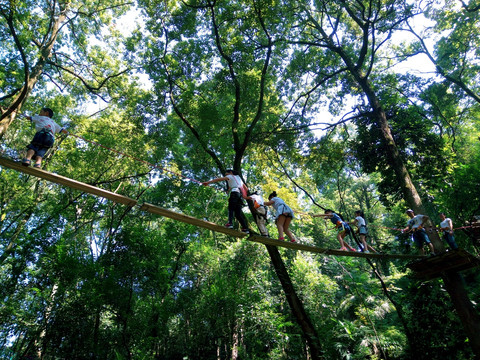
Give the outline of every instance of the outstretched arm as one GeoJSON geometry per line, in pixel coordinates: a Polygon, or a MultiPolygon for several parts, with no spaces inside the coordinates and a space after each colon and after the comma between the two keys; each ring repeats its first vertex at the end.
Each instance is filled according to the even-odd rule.
{"type": "Polygon", "coordinates": [[[228,180],[228,177],[220,177],[222,178],[217,178],[210,180],[206,182],[203,182],[202,185],[207,186],[212,183],[221,182],[219,181],[224,181],[228,180]]]}

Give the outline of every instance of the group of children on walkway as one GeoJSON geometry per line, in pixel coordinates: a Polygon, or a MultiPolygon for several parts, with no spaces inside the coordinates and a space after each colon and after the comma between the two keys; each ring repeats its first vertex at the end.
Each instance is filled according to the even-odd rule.
{"type": "MultiPolygon", "coordinates": [[[[408,220],[407,225],[402,231],[404,233],[411,233],[414,241],[421,255],[424,255],[424,242],[429,248],[432,255],[436,255],[434,246],[431,241],[427,232],[425,229],[430,219],[428,216],[419,214],[417,216],[412,209],[408,209],[406,213],[410,220],[408,220]]],[[[446,217],[445,213],[440,213],[439,216],[441,221],[439,227],[439,231],[441,231],[443,240],[447,243],[452,250],[459,249],[454,238],[453,224],[451,219],[446,217]]]]}
{"type": "MultiPolygon", "coordinates": [[[[272,206],[275,210],[275,222],[277,227],[279,240],[284,240],[284,235],[287,235],[291,242],[297,242],[296,238],[289,229],[291,222],[294,217],[294,211],[279,197],[275,191],[268,196],[268,201],[264,202],[262,196],[256,193],[247,196],[247,188],[236,171],[232,170],[226,170],[225,176],[213,179],[202,183],[204,187],[217,182],[226,181],[228,185],[227,192],[230,192],[228,204],[228,221],[225,226],[229,228],[233,228],[234,216],[241,226],[241,232],[249,233],[247,221],[245,216],[242,211],[243,205],[243,199],[253,201],[253,212],[255,220],[262,236],[268,236],[267,228],[265,224],[267,211],[267,206],[272,206]]],[[[359,210],[355,213],[356,217],[354,221],[350,223],[344,221],[339,215],[328,209],[324,214],[311,216],[316,217],[322,217],[330,220],[335,226],[337,230],[337,237],[341,246],[340,250],[344,250],[357,251],[344,240],[345,236],[352,232],[350,224],[355,225],[358,229],[358,233],[361,244],[361,249],[366,252],[372,251],[377,252],[366,242],[367,230],[366,223],[364,217],[363,212],[359,210]]]]}
{"type": "MultiPolygon", "coordinates": [[[[227,182],[230,194],[228,202],[228,222],[225,226],[232,229],[235,217],[240,224],[242,232],[249,233],[248,224],[242,209],[244,199],[252,202],[254,218],[262,236],[269,236],[266,226],[267,212],[267,206],[272,206],[276,211],[275,222],[277,227],[279,240],[284,240],[285,233],[292,242],[297,242],[289,227],[294,216],[294,212],[274,191],[268,197],[268,201],[264,202],[262,196],[257,193],[247,195],[247,189],[236,170],[227,170],[224,176],[201,183],[206,186],[212,183],[223,181],[227,182]]],[[[52,120],[53,112],[50,108],[42,108],[38,115],[30,116],[24,116],[35,124],[36,132],[32,141],[27,147],[27,153],[21,162],[25,166],[30,166],[32,158],[36,160],[33,167],[40,168],[42,159],[48,150],[54,145],[55,134],[60,132],[68,134],[66,130],[52,120]]],[[[366,239],[368,232],[363,212],[358,209],[355,213],[355,219],[351,222],[346,222],[337,214],[333,210],[327,209],[324,214],[312,215],[314,217],[322,217],[331,221],[337,230],[337,238],[343,251],[357,251],[344,240],[346,236],[352,233],[351,225],[355,225],[360,239],[360,247],[364,252],[377,251],[367,243],[366,239]]],[[[425,229],[425,225],[429,219],[427,215],[416,215],[410,208],[406,213],[410,218],[402,232],[412,232],[414,241],[422,255],[424,254],[423,243],[427,244],[433,255],[435,250],[425,229]]],[[[444,214],[440,213],[440,229],[443,233],[443,238],[453,250],[458,248],[454,238],[452,221],[444,214]]]]}
{"type": "MultiPolygon", "coordinates": [[[[276,210],[275,222],[277,227],[279,240],[284,240],[284,233],[293,242],[298,241],[289,229],[291,222],[294,217],[294,212],[274,191],[268,197],[268,201],[264,202],[262,196],[256,192],[247,196],[247,189],[236,170],[227,170],[224,176],[201,183],[206,186],[216,182],[226,181],[228,185],[227,191],[230,195],[228,205],[228,222],[225,226],[232,229],[235,217],[240,224],[242,232],[249,233],[247,221],[242,209],[244,205],[243,199],[252,201],[254,218],[262,236],[269,236],[266,226],[267,206],[271,206],[276,210]]],[[[358,251],[344,240],[346,236],[353,233],[351,225],[354,225],[357,229],[356,233],[359,238],[359,246],[360,250],[367,253],[371,252],[377,252],[366,240],[368,232],[364,214],[361,210],[355,211],[355,219],[350,222],[346,222],[337,214],[333,210],[327,209],[324,214],[310,215],[314,217],[321,217],[329,220],[334,224],[337,231],[337,238],[340,244],[340,251],[358,251]]],[[[425,225],[429,218],[424,215],[416,215],[410,208],[406,213],[410,218],[402,232],[412,232],[414,241],[422,255],[424,254],[423,245],[427,244],[433,254],[436,253],[425,229],[425,225]]],[[[451,249],[457,249],[453,234],[453,227],[451,219],[446,217],[444,213],[440,213],[440,229],[443,233],[443,238],[449,245],[451,249]]]]}

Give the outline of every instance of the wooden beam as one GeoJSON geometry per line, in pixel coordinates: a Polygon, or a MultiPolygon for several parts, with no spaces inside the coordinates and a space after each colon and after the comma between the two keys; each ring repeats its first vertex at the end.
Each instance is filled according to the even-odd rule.
{"type": "Polygon", "coordinates": [[[130,206],[140,205],[140,210],[196,226],[204,228],[238,238],[244,238],[248,236],[247,240],[259,243],[287,248],[295,250],[304,251],[329,255],[356,257],[381,258],[416,259],[422,258],[422,256],[415,255],[367,253],[344,251],[329,249],[298,243],[293,243],[286,241],[282,241],[254,234],[249,235],[233,229],[229,229],[217,224],[172,211],[149,203],[138,204],[137,200],[105,190],[56,174],[36,168],[23,166],[20,162],[17,162],[0,157],[0,165],[31,175],[62,185],[111,200],[115,202],[130,206]]]}
{"type": "Polygon", "coordinates": [[[147,203],[145,203],[140,206],[140,210],[149,212],[155,214],[170,218],[181,222],[190,224],[217,232],[223,233],[227,235],[239,238],[246,237],[247,234],[236,230],[227,228],[209,221],[203,220],[179,213],[154,205],[147,203]]]}
{"type": "Polygon", "coordinates": [[[40,178],[84,192],[105,198],[124,205],[133,206],[137,204],[137,200],[121,195],[81,182],[37,168],[24,166],[21,162],[17,162],[0,157],[0,165],[40,178]]]}
{"type": "Polygon", "coordinates": [[[322,248],[297,242],[293,243],[288,241],[283,241],[262,236],[254,234],[248,237],[247,240],[248,240],[268,245],[278,246],[295,250],[304,251],[323,254],[327,255],[344,256],[352,257],[373,258],[387,258],[394,259],[392,258],[403,259],[420,259],[425,258],[425,256],[405,254],[393,254],[371,253],[345,251],[333,249],[322,248]]]}
{"type": "Polygon", "coordinates": [[[453,272],[457,272],[480,266],[480,259],[473,255],[462,249],[458,249],[456,250],[451,250],[423,260],[414,262],[407,265],[414,273],[415,277],[422,280],[428,280],[443,276],[445,274],[453,272]]]}

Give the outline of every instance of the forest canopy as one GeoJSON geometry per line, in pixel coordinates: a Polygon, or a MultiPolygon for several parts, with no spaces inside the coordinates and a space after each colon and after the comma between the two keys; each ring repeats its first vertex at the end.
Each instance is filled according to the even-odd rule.
{"type": "MultiPolygon", "coordinates": [[[[351,223],[357,210],[364,212],[368,230],[367,243],[383,254],[418,254],[411,233],[404,233],[409,208],[430,218],[429,227],[439,227],[441,212],[452,220],[456,245],[474,256],[479,256],[480,232],[473,226],[480,221],[480,1],[407,1],[403,0],[345,1],[236,0],[132,1],[9,1],[0,1],[0,157],[22,161],[37,130],[28,119],[46,107],[53,109],[53,120],[68,132],[55,134],[55,142],[42,159],[41,169],[146,203],[221,225],[227,222],[228,193],[224,181],[201,186],[233,169],[250,189],[266,199],[274,190],[295,212],[290,228],[299,243],[338,250],[337,231],[329,219],[310,216],[331,209],[351,223]]],[[[470,359],[480,356],[478,315],[479,277],[475,269],[422,282],[414,276],[405,259],[338,257],[267,246],[168,219],[0,166],[0,358],[141,359],[470,359]]],[[[433,229],[430,233],[437,255],[453,249],[433,229]]],[[[271,238],[277,238],[274,212],[270,207],[267,226],[271,238]]],[[[258,232],[250,205],[243,208],[251,230],[258,232]]],[[[345,237],[348,244],[362,252],[356,234],[345,237]]]]}

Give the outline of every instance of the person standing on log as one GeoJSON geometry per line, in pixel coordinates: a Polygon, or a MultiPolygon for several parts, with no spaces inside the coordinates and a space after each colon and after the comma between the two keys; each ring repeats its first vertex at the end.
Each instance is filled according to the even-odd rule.
{"type": "Polygon", "coordinates": [[[439,215],[441,221],[440,226],[440,230],[443,231],[443,239],[445,240],[452,250],[454,250],[458,249],[458,245],[456,244],[455,239],[453,233],[453,224],[451,219],[446,217],[445,213],[441,212],[439,215]]]}
{"type": "Polygon", "coordinates": [[[417,216],[412,209],[407,209],[406,214],[411,218],[407,223],[407,227],[402,230],[403,233],[413,231],[413,238],[415,243],[418,248],[421,255],[424,255],[423,243],[427,244],[431,251],[432,255],[436,255],[433,244],[431,242],[425,229],[425,226],[429,218],[428,216],[419,214],[417,216]]]}
{"type": "Polygon", "coordinates": [[[241,231],[245,233],[249,233],[248,224],[245,216],[242,209],[244,204],[243,199],[243,195],[244,191],[246,197],[246,186],[242,181],[239,175],[236,171],[230,169],[225,171],[225,176],[218,178],[213,179],[202,183],[204,186],[208,186],[209,184],[218,182],[222,181],[226,181],[228,185],[227,192],[231,192],[230,193],[228,204],[228,222],[225,227],[233,229],[234,217],[237,219],[241,226],[241,231]]]}

